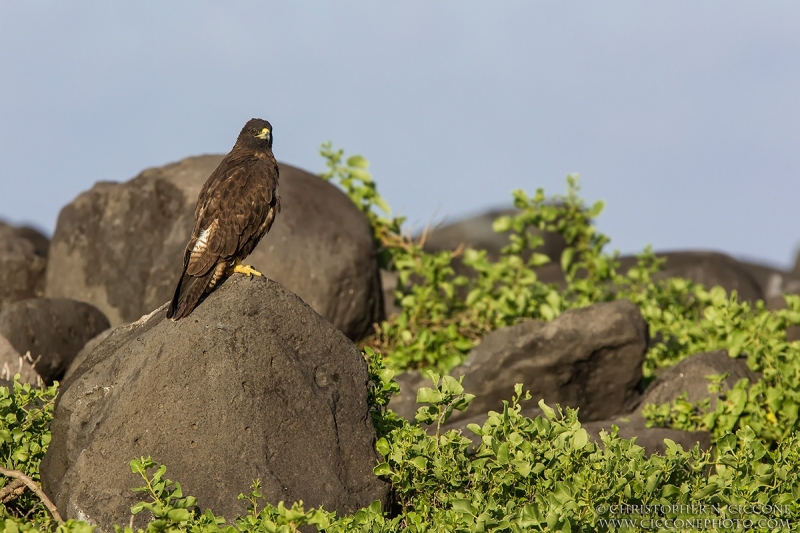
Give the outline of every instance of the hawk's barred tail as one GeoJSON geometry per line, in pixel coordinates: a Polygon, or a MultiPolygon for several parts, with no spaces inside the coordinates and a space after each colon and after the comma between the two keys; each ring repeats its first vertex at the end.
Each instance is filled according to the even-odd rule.
{"type": "Polygon", "coordinates": [[[183,274],[177,287],[172,301],[166,315],[169,318],[176,321],[187,316],[192,312],[207,289],[214,275],[216,269],[212,268],[207,275],[199,277],[183,274]]]}

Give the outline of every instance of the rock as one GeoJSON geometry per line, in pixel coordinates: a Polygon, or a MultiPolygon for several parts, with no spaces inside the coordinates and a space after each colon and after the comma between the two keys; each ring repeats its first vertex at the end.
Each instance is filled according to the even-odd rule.
{"type": "Polygon", "coordinates": [[[19,353],[30,352],[38,372],[47,384],[61,379],[72,361],[87,341],[109,327],[108,319],[96,308],[89,304],[63,298],[40,298],[19,301],[6,307],[0,314],[0,334],[4,335],[19,353]]]}
{"type": "MultiPolygon", "coordinates": [[[[648,428],[640,414],[635,414],[603,421],[581,422],[581,426],[588,431],[592,442],[600,442],[600,431],[611,433],[613,424],[619,428],[619,437],[625,439],[636,438],[636,444],[643,447],[648,455],[655,453],[664,454],[667,449],[663,439],[669,439],[687,449],[694,447],[696,443],[700,444],[701,449],[709,449],[711,445],[711,435],[707,432],[690,432],[658,427],[648,428]]],[[[481,442],[481,437],[471,432],[466,426],[473,423],[482,427],[488,418],[486,414],[482,414],[450,423],[450,421],[442,427],[442,431],[456,430],[472,441],[471,448],[476,450],[481,442]]],[[[522,414],[532,419],[542,415],[541,411],[537,408],[523,408],[522,414]]],[[[430,433],[435,434],[435,427],[431,426],[427,428],[430,433]]]]}
{"type": "MultiPolygon", "coordinates": [[[[43,382],[34,368],[29,354],[21,355],[3,335],[0,335],[0,379],[13,384],[14,374],[20,373],[20,383],[29,383],[33,385],[39,385],[43,382]]],[[[4,382],[1,386],[7,386],[4,382]]]]}
{"type": "MultiPolygon", "coordinates": [[[[489,212],[435,228],[425,235],[425,251],[432,253],[443,251],[452,251],[462,247],[487,251],[487,258],[491,261],[500,260],[502,248],[509,244],[508,236],[511,232],[496,233],[492,228],[493,221],[504,215],[512,216],[520,212],[515,209],[503,209],[489,212]]],[[[567,246],[561,234],[550,232],[545,232],[532,228],[530,232],[541,236],[544,240],[544,244],[535,251],[546,255],[558,265],[563,249],[567,246]]],[[[462,263],[463,256],[456,256],[451,263],[456,274],[475,278],[475,271],[462,263]]],[[[463,288],[459,288],[462,297],[466,297],[467,291],[463,288]]],[[[522,255],[526,259],[530,257],[530,252],[522,255]]]]}
{"type": "MultiPolygon", "coordinates": [[[[729,294],[733,290],[737,291],[739,301],[746,301],[753,302],[764,299],[764,294],[758,282],[743,264],[731,257],[722,253],[706,251],[677,251],[671,252],[658,253],[658,257],[667,258],[663,266],[664,270],[654,276],[655,280],[676,277],[686,278],[696,283],[702,284],[709,289],[715,286],[722,286],[729,294]]],[[[624,272],[636,263],[636,258],[632,256],[620,257],[620,271],[624,272]]]]}
{"type": "Polygon", "coordinates": [[[24,225],[20,226],[10,226],[0,220],[0,227],[11,227],[16,235],[27,240],[33,244],[34,249],[34,253],[46,259],[49,254],[50,239],[43,233],[39,230],[33,227],[24,225]]]}
{"type": "MultiPolygon", "coordinates": [[[[170,165],[146,170],[127,183],[100,182],[61,210],[50,250],[50,264],[47,270],[47,296],[70,298],[91,303],[104,312],[114,326],[135,320],[171,299],[181,270],[184,250],[194,222],[194,210],[200,188],[223,157],[215,155],[188,158],[170,165]]],[[[274,226],[246,262],[294,292],[352,339],[359,339],[372,332],[373,324],[382,320],[383,306],[378,264],[371,230],[366,219],[349,198],[337,188],[318,177],[289,165],[281,164],[280,194],[282,198],[282,212],[276,219],[274,226]]]]}
{"type": "Polygon", "coordinates": [[[699,442],[702,450],[711,448],[712,438],[708,432],[687,432],[669,428],[652,427],[648,428],[642,413],[645,405],[670,403],[685,393],[689,402],[697,402],[705,398],[711,398],[710,407],[713,411],[720,394],[708,392],[708,375],[728,373],[729,375],[724,381],[723,391],[732,388],[738,380],[745,378],[754,383],[759,379],[759,375],[748,368],[745,357],[730,358],[724,349],[690,356],[662,372],[643,394],[637,407],[631,414],[606,421],[592,422],[582,424],[593,436],[603,429],[610,433],[612,424],[619,426],[619,435],[624,438],[637,437],[637,443],[645,448],[648,453],[664,453],[666,448],[662,440],[669,438],[687,449],[699,442]]]}
{"type": "MultiPolygon", "coordinates": [[[[788,308],[786,301],[783,295],[771,298],[766,301],[766,308],[769,310],[774,311],[788,308]]],[[[789,342],[800,340],[800,325],[789,325],[786,329],[786,341],[789,342]]]]}
{"type": "MultiPolygon", "coordinates": [[[[543,398],[547,404],[579,407],[582,421],[600,420],[627,412],[640,396],[637,387],[642,377],[641,369],[648,343],[648,328],[637,306],[625,299],[568,311],[549,323],[531,320],[489,333],[469,355],[465,363],[451,372],[455,376],[464,375],[465,391],[477,395],[469,407],[470,414],[502,409],[502,400],[512,397],[514,383],[523,383],[536,400],[543,398]]],[[[461,413],[454,413],[452,421],[461,417],[461,413]]]]}
{"type": "Polygon", "coordinates": [[[691,449],[698,443],[703,451],[711,448],[712,440],[710,433],[704,431],[692,432],[668,428],[654,427],[648,428],[638,412],[631,415],[610,420],[583,423],[582,427],[588,431],[592,441],[601,442],[599,437],[601,430],[611,434],[614,424],[619,428],[618,434],[620,438],[627,439],[636,438],[635,444],[643,447],[648,455],[656,453],[665,455],[667,447],[663,439],[669,439],[680,445],[685,450],[691,449]]]}
{"type": "Polygon", "coordinates": [[[12,303],[20,300],[40,296],[44,293],[45,273],[47,261],[47,254],[41,255],[40,245],[27,238],[25,228],[19,228],[0,222],[0,310],[12,303]]]}
{"type": "MultiPolygon", "coordinates": [[[[414,421],[417,410],[420,405],[416,401],[417,390],[422,387],[432,387],[432,383],[426,378],[416,371],[408,371],[395,376],[394,379],[398,384],[400,388],[400,392],[391,398],[389,406],[393,411],[407,420],[414,421]]],[[[468,412],[472,413],[474,409],[470,408],[468,412]]]]}
{"type": "Polygon", "coordinates": [[[384,306],[384,316],[388,318],[389,317],[398,316],[402,309],[395,301],[395,297],[394,293],[396,289],[399,276],[397,272],[382,269],[380,272],[384,306]]]}
{"type": "Polygon", "coordinates": [[[473,414],[502,409],[502,401],[512,397],[515,383],[522,383],[537,401],[541,398],[550,405],[581,407],[581,420],[601,420],[627,411],[626,407],[638,399],[637,387],[642,376],[642,365],[648,341],[647,324],[636,306],[626,299],[568,311],[549,323],[531,320],[489,333],[470,354],[464,364],[452,370],[454,376],[464,376],[464,390],[477,396],[469,407],[473,414]]]}
{"type": "Polygon", "coordinates": [[[63,377],[64,380],[68,379],[96,347],[111,334],[114,328],[108,328],[89,340],[81,349],[71,362],[63,377]]]}
{"type": "MultiPolygon", "coordinates": [[[[727,255],[715,252],[700,251],[658,252],[657,256],[666,259],[661,271],[652,276],[655,281],[675,277],[682,277],[701,284],[710,289],[715,286],[722,286],[729,294],[731,290],[737,290],[739,301],[748,301],[752,303],[760,299],[764,300],[766,293],[773,293],[776,287],[780,288],[795,287],[794,277],[783,277],[779,280],[768,275],[762,279],[764,273],[727,255]]],[[[554,283],[563,289],[567,284],[559,262],[546,264],[536,270],[539,280],[546,283],[554,283]]],[[[620,266],[618,271],[624,273],[637,263],[636,256],[623,256],[619,258],[620,266]]]]}
{"type": "Polygon", "coordinates": [[[754,383],[759,380],[759,375],[748,368],[745,357],[735,358],[729,357],[726,349],[692,355],[660,373],[659,377],[652,383],[642,395],[637,412],[641,412],[645,404],[654,404],[658,405],[676,400],[680,395],[686,392],[688,401],[696,402],[706,398],[711,398],[711,408],[714,409],[719,393],[708,393],[709,380],[705,377],[710,375],[728,373],[729,375],[724,381],[724,390],[732,388],[740,379],[745,378],[754,383]]]}
{"type": "Polygon", "coordinates": [[[800,294],[800,276],[792,272],[788,272],[780,269],[761,264],[744,261],[738,261],[748,272],[759,285],[765,301],[770,308],[770,301],[777,300],[785,304],[785,300],[781,297],[785,294],[800,294]]]}
{"type": "MultiPolygon", "coordinates": [[[[516,209],[504,209],[490,211],[483,214],[464,219],[448,224],[436,227],[426,235],[425,244],[426,251],[433,252],[445,250],[451,251],[463,246],[479,250],[486,250],[489,258],[494,261],[500,258],[502,248],[509,244],[508,236],[510,232],[498,233],[492,229],[493,222],[501,216],[513,216],[520,212],[516,209]]],[[[566,244],[562,236],[554,232],[545,232],[532,228],[530,232],[541,236],[545,243],[535,251],[547,255],[553,261],[558,263],[566,244]]]]}
{"type": "MultiPolygon", "coordinates": [[[[85,517],[109,532],[112,524],[127,524],[130,506],[140,498],[128,490],[142,482],[129,471],[128,461],[146,455],[168,467],[168,478],[180,481],[184,494],[196,495],[199,507],[230,518],[246,512],[246,502],[236,500],[239,493],[248,493],[251,480],[260,479],[265,500],[273,504],[303,500],[307,508],[321,505],[339,514],[352,513],[378,499],[386,504],[390,487],[371,473],[379,458],[374,448],[376,436],[368,410],[368,378],[366,362],[354,344],[292,293],[272,280],[235,275],[207,297],[189,318],[176,322],[165,320],[166,305],[130,325],[117,327],[64,383],[55,410],[51,444],[41,466],[42,486],[66,518],[85,517]]],[[[144,527],[146,517],[138,516],[134,527],[144,527]]]]}

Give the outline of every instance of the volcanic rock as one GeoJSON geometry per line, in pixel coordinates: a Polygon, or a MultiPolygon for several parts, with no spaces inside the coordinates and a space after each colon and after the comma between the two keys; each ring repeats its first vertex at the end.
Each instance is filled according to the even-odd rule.
{"type": "MultiPolygon", "coordinates": [[[[90,190],[81,194],[61,211],[50,250],[50,261],[47,270],[47,296],[70,298],[91,303],[104,312],[114,326],[136,320],[171,299],[182,268],[184,250],[193,226],[196,201],[202,185],[223,156],[210,155],[190,158],[163,167],[148,169],[126,183],[99,182],[90,190]]],[[[372,233],[366,218],[349,198],[336,187],[316,176],[286,164],[280,164],[280,194],[283,206],[269,235],[264,238],[246,262],[294,292],[353,340],[371,333],[374,324],[382,319],[383,307],[378,264],[372,233]]]]}
{"type": "Polygon", "coordinates": [[[87,342],[101,332],[109,327],[108,319],[95,307],[86,303],[63,298],[39,298],[19,301],[8,306],[0,314],[0,334],[4,335],[21,355],[29,351],[36,364],[36,370],[47,384],[61,379],[74,358],[87,342]]]}
{"type": "Polygon", "coordinates": [[[42,295],[44,291],[45,275],[47,260],[46,249],[42,252],[40,243],[36,243],[25,236],[24,228],[19,228],[0,222],[0,310],[13,302],[42,295]]]}
{"type": "MultiPolygon", "coordinates": [[[[131,459],[146,455],[168,467],[168,478],[180,481],[184,493],[196,496],[201,509],[209,508],[219,516],[242,516],[246,511],[246,502],[237,500],[237,494],[249,492],[250,481],[260,479],[265,500],[273,504],[303,500],[307,508],[321,505],[340,514],[352,513],[376,500],[387,502],[390,487],[371,473],[378,459],[374,446],[376,437],[369,413],[367,364],[356,346],[293,293],[271,280],[234,275],[206,298],[188,318],[175,322],[165,319],[166,305],[135,323],[116,328],[65,381],[56,406],[52,429],[52,440],[41,467],[42,486],[65,517],[87,519],[109,532],[114,524],[127,523],[131,507],[140,497],[128,489],[142,483],[127,466],[131,459]]],[[[133,527],[144,527],[145,517],[138,515],[133,527]]]]}
{"type": "MultiPolygon", "coordinates": [[[[477,395],[469,407],[469,413],[484,413],[490,410],[502,410],[502,401],[511,397],[514,385],[521,382],[536,400],[543,398],[547,404],[581,408],[581,421],[600,420],[626,412],[639,398],[637,389],[642,377],[641,369],[648,343],[648,327],[637,306],[626,299],[567,311],[549,323],[531,320],[489,333],[470,354],[464,364],[453,370],[453,376],[464,376],[463,385],[467,392],[477,395]]],[[[454,413],[452,421],[461,417],[461,413],[454,413]]]]}

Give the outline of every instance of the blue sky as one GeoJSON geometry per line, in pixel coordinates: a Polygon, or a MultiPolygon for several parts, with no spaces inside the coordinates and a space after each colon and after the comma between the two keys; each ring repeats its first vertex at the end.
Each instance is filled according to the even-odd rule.
{"type": "Polygon", "coordinates": [[[563,192],[566,173],[579,172],[587,200],[604,199],[608,207],[597,223],[622,253],[636,252],[649,243],[657,249],[712,249],[788,267],[800,242],[800,210],[796,193],[800,168],[800,3],[785,1],[542,2],[524,1],[480,2],[444,1],[368,2],[311,0],[300,2],[72,2],[0,2],[0,217],[16,222],[30,222],[52,232],[60,208],[98,180],[125,181],[144,169],[199,154],[228,152],[244,122],[255,115],[273,122],[277,159],[317,172],[323,166],[317,148],[324,140],[368,158],[383,196],[418,228],[431,220],[453,220],[509,203],[514,188],[563,192]]]}

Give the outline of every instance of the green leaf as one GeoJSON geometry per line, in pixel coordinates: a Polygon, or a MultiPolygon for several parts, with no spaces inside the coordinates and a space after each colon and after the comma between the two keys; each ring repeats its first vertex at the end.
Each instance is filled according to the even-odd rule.
{"type": "Polygon", "coordinates": [[[171,509],[167,514],[167,518],[174,521],[178,522],[185,521],[189,520],[191,517],[191,513],[186,509],[171,509]]]}
{"type": "Polygon", "coordinates": [[[361,155],[354,155],[349,157],[346,162],[347,166],[351,167],[362,168],[366,169],[369,165],[368,161],[361,155]]]}
{"type": "Polygon", "coordinates": [[[427,467],[428,462],[426,458],[419,456],[412,458],[408,461],[419,469],[424,471],[427,467]]]}
{"type": "Polygon", "coordinates": [[[561,267],[564,272],[568,272],[574,256],[575,249],[571,247],[563,249],[560,260],[561,267]]]}
{"type": "Polygon", "coordinates": [[[509,461],[515,469],[522,477],[526,477],[530,474],[531,470],[531,465],[528,461],[515,460],[509,461]]]}
{"type": "Polygon", "coordinates": [[[439,391],[426,387],[422,387],[417,391],[417,395],[416,402],[426,404],[440,404],[443,399],[443,395],[439,391]]]}
{"type": "Polygon", "coordinates": [[[453,395],[458,395],[462,394],[464,390],[462,385],[458,381],[452,377],[447,375],[442,378],[442,391],[445,393],[449,393],[453,395]]]}
{"type": "Polygon", "coordinates": [[[539,408],[540,408],[548,419],[552,420],[556,419],[556,414],[554,410],[545,404],[543,399],[540,399],[538,403],[539,408]]]}
{"type": "Polygon", "coordinates": [[[373,470],[374,475],[379,476],[388,476],[392,474],[392,471],[388,463],[384,462],[376,466],[373,470]]]}
{"type": "Polygon", "coordinates": [[[463,499],[452,499],[452,507],[453,511],[470,515],[475,515],[475,511],[469,500],[463,499]]]}
{"type": "Polygon", "coordinates": [[[497,462],[502,465],[508,464],[509,460],[509,447],[507,442],[503,442],[499,447],[496,454],[497,458],[497,462]]]}
{"type": "Polygon", "coordinates": [[[375,204],[376,205],[385,213],[388,215],[391,214],[391,208],[387,202],[382,198],[383,197],[378,196],[373,199],[373,200],[375,204]]]}
{"type": "Polygon", "coordinates": [[[509,231],[511,228],[511,217],[507,216],[501,216],[494,220],[492,226],[493,231],[497,233],[501,233],[509,231]]]}
{"type": "Polygon", "coordinates": [[[605,206],[604,201],[599,200],[594,203],[592,207],[587,214],[590,219],[594,219],[598,217],[602,212],[605,206]]]}
{"type": "Polygon", "coordinates": [[[697,501],[701,501],[709,496],[718,492],[720,487],[714,482],[710,482],[707,486],[697,491],[693,494],[693,498],[697,501]]]}
{"type": "Polygon", "coordinates": [[[589,434],[585,429],[581,428],[574,433],[572,440],[573,449],[577,451],[577,450],[581,450],[585,447],[589,440],[589,434]]]}
{"type": "Polygon", "coordinates": [[[481,426],[475,423],[470,423],[468,424],[467,424],[466,428],[473,433],[479,436],[483,435],[483,432],[481,426]]]}
{"type": "Polygon", "coordinates": [[[386,438],[382,436],[376,443],[376,448],[379,454],[385,457],[389,454],[390,446],[386,438]]]}
{"type": "Polygon", "coordinates": [[[372,177],[370,173],[366,170],[362,168],[350,168],[348,171],[351,176],[363,182],[368,183],[372,181],[372,177]]]}

